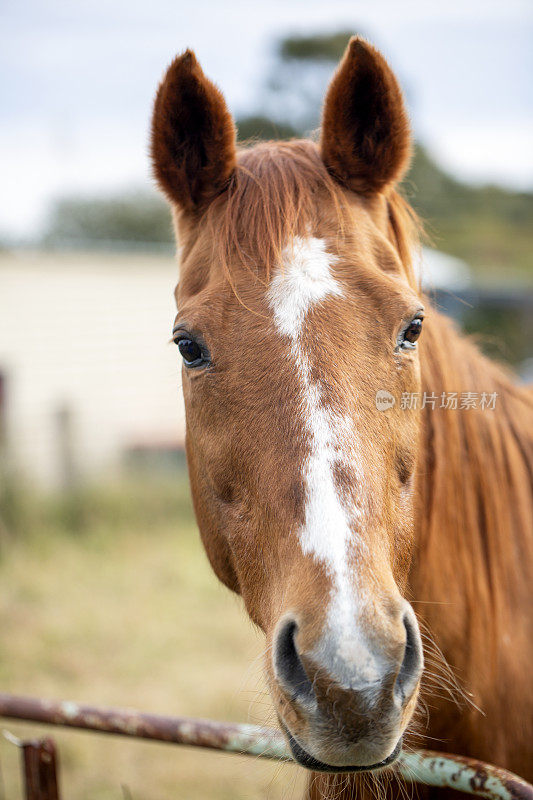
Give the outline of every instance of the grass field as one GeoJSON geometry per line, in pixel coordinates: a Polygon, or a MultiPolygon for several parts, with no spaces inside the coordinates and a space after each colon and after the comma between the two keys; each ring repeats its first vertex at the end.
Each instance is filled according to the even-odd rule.
{"type": "MultiPolygon", "coordinates": [[[[253,629],[238,599],[217,582],[204,556],[192,515],[184,481],[176,487],[137,484],[83,493],[75,498],[39,500],[24,495],[3,514],[18,523],[4,530],[0,554],[0,687],[4,691],[107,705],[129,706],[152,712],[201,716],[222,720],[272,722],[269,699],[264,693],[261,665],[262,635],[253,629]]],[[[128,798],[139,800],[300,798],[305,776],[297,768],[237,756],[57,729],[52,732],[60,748],[62,795],[70,800],[102,800],[128,798]]],[[[17,748],[0,737],[0,799],[17,800],[22,796],[17,748]]],[[[20,736],[34,736],[51,730],[42,726],[2,721],[0,726],[20,736]]]]}

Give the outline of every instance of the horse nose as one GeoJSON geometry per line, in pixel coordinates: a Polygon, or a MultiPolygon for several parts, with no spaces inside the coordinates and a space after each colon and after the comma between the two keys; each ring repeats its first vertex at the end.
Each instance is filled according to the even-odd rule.
{"type": "Polygon", "coordinates": [[[401,704],[405,705],[413,694],[419,682],[423,666],[423,653],[419,627],[413,610],[410,605],[407,605],[402,618],[403,625],[405,629],[405,642],[402,663],[395,682],[394,691],[401,704]]]}
{"type": "Polygon", "coordinates": [[[315,705],[315,695],[314,688],[298,652],[295,641],[295,637],[298,629],[296,621],[288,617],[279,628],[274,646],[274,659],[275,673],[280,683],[288,694],[291,700],[307,705],[315,705]]]}
{"type": "Polygon", "coordinates": [[[364,642],[360,631],[354,630],[351,635],[331,633],[323,634],[318,647],[314,647],[310,652],[299,647],[299,641],[305,641],[305,632],[293,616],[286,616],[278,626],[273,647],[275,676],[289,700],[310,711],[327,712],[328,696],[340,699],[349,713],[374,715],[377,708],[386,713],[389,707],[404,708],[412,697],[418,685],[423,665],[422,646],[416,617],[409,603],[404,603],[400,611],[398,622],[393,633],[389,631],[387,641],[377,644],[375,636],[373,646],[364,642]]]}

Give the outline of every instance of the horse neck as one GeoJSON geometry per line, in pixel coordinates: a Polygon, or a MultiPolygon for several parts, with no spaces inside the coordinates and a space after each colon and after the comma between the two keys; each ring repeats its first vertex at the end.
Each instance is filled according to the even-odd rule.
{"type": "Polygon", "coordinates": [[[410,585],[417,613],[429,620],[441,647],[452,652],[460,640],[470,653],[479,643],[487,656],[487,641],[496,642],[498,629],[507,625],[524,602],[533,556],[530,534],[533,518],[532,482],[533,462],[533,440],[531,426],[533,398],[525,389],[516,386],[503,368],[485,358],[468,338],[460,335],[450,321],[432,311],[421,345],[422,392],[437,396],[437,406],[443,393],[459,392],[459,407],[462,392],[474,392],[475,408],[448,410],[428,405],[423,410],[423,424],[417,482],[416,543],[410,585]],[[481,407],[481,393],[496,395],[494,410],[481,407]],[[423,603],[442,604],[440,609],[431,609],[423,603]]]}

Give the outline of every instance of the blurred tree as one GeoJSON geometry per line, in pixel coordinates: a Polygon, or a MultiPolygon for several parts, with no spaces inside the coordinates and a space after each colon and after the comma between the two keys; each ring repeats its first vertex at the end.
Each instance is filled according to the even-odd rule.
{"type": "Polygon", "coordinates": [[[238,137],[240,142],[246,142],[264,140],[291,139],[301,134],[289,123],[277,122],[268,117],[259,115],[253,115],[237,119],[238,137]]]}
{"type": "Polygon", "coordinates": [[[274,59],[265,83],[262,99],[262,113],[275,120],[279,124],[288,124],[303,136],[318,127],[322,102],[328,82],[354,31],[342,30],[330,33],[317,35],[292,35],[282,38],[274,49],[274,59]]]}
{"type": "Polygon", "coordinates": [[[45,243],[51,245],[101,241],[116,242],[169,242],[173,239],[172,229],[168,207],[162,197],[146,192],[131,192],[126,194],[103,198],[63,198],[56,203],[52,211],[48,231],[45,238],[45,243]]]}
{"type": "Polygon", "coordinates": [[[436,247],[465,260],[479,276],[492,280],[510,279],[514,276],[533,281],[533,257],[531,245],[531,232],[533,228],[533,193],[517,192],[497,186],[487,185],[481,186],[471,185],[453,178],[434,161],[424,147],[418,144],[415,148],[412,166],[403,184],[402,191],[422,218],[430,238],[436,247]]]}
{"type": "MultiPolygon", "coordinates": [[[[329,34],[287,36],[279,41],[277,51],[282,61],[289,61],[293,60],[314,62],[319,61],[327,61],[334,65],[339,61],[351,37],[356,34],[353,29],[337,31],[329,34]]],[[[363,35],[360,31],[359,35],[363,35]]]]}

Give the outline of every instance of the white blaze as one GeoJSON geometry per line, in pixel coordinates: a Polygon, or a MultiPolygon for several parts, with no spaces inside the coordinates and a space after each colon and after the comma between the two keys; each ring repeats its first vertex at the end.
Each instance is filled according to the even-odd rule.
{"type": "Polygon", "coordinates": [[[309,436],[310,451],[302,470],[306,488],[305,522],[299,534],[303,553],[311,555],[324,564],[332,580],[333,592],[328,610],[328,623],[330,630],[335,632],[336,653],[330,654],[341,675],[357,665],[357,682],[366,683],[376,678],[374,661],[357,632],[360,603],[356,586],[351,582],[348,563],[350,542],[360,550],[363,544],[357,533],[363,513],[362,500],[342,497],[334,479],[333,470],[335,463],[348,465],[358,487],[362,486],[363,471],[360,446],[351,419],[340,415],[324,403],[320,384],[312,381],[309,357],[302,345],[302,329],[309,309],[330,297],[342,297],[342,285],[332,276],[331,267],[337,259],[326,250],[325,242],[321,239],[296,237],[292,246],[284,251],[283,267],[272,279],[268,297],[278,331],[289,339],[290,350],[301,385],[301,402],[302,422],[309,436]]]}

